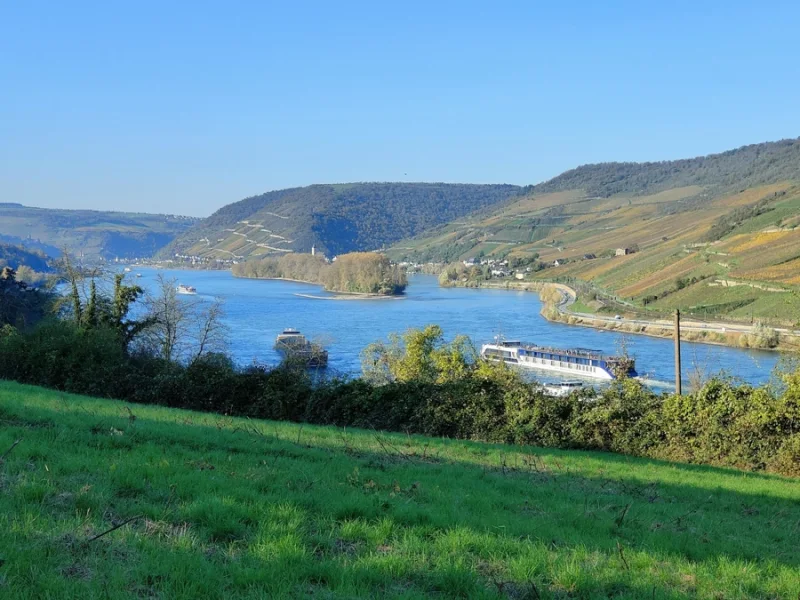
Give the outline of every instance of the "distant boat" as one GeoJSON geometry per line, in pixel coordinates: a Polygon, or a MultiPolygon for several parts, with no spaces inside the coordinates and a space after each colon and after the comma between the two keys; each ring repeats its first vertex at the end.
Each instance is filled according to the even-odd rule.
{"type": "Polygon", "coordinates": [[[129,267],[125,267],[124,270],[125,273],[131,272],[131,268],[129,267]]]}
{"type": "Polygon", "coordinates": [[[197,294],[197,291],[195,287],[181,284],[179,284],[176,289],[178,294],[193,295],[197,294]]]}
{"type": "Polygon", "coordinates": [[[140,273],[136,273],[136,277],[139,278],[143,277],[142,276],[142,274],[140,273]]]}
{"type": "Polygon", "coordinates": [[[326,367],[328,362],[328,352],[319,344],[308,341],[304,335],[298,330],[290,328],[285,328],[276,338],[275,345],[275,349],[282,354],[287,360],[300,362],[310,367],[326,367]]]}

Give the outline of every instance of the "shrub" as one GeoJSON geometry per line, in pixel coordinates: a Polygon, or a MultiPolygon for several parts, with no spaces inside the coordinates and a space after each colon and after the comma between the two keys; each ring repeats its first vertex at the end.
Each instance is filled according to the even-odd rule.
{"type": "Polygon", "coordinates": [[[777,347],[780,341],[779,331],[768,327],[762,323],[758,323],[753,328],[749,334],[745,334],[740,337],[740,345],[747,348],[768,349],[777,347]]]}
{"type": "Polygon", "coordinates": [[[785,439],[776,453],[767,463],[767,469],[772,472],[796,477],[800,477],[800,434],[794,434],[785,439]]]}
{"type": "Polygon", "coordinates": [[[388,377],[377,383],[368,379],[318,377],[295,365],[236,367],[226,355],[208,354],[186,365],[166,361],[143,352],[126,354],[117,329],[100,327],[86,330],[66,321],[45,322],[32,332],[22,333],[7,328],[0,330],[0,377],[67,391],[145,403],[258,418],[420,433],[438,436],[562,448],[580,448],[800,475],[800,370],[785,375],[782,393],[715,378],[687,396],[658,395],[635,380],[622,379],[601,392],[588,388],[563,399],[547,396],[540,386],[522,381],[518,372],[501,364],[489,363],[474,356],[464,340],[445,343],[438,327],[410,333],[389,349],[382,347],[377,355],[389,361],[388,377]]]}
{"type": "Polygon", "coordinates": [[[616,381],[589,406],[581,411],[577,411],[571,433],[573,438],[581,447],[647,456],[650,450],[663,442],[660,409],[662,402],[660,398],[638,381],[626,378],[616,381]]]}

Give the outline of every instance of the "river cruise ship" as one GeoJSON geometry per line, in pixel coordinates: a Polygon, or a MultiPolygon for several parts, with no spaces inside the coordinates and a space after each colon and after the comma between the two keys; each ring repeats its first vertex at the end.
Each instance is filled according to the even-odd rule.
{"type": "Polygon", "coordinates": [[[628,357],[603,355],[600,351],[580,348],[565,350],[543,347],[516,341],[496,339],[494,343],[484,344],[481,349],[481,356],[485,359],[547,371],[605,380],[614,380],[622,373],[630,377],[637,377],[634,360],[628,357]]]}

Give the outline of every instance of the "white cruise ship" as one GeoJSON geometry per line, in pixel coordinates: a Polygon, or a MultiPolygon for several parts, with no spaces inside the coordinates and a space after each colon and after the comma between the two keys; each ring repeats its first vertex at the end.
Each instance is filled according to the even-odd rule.
{"type": "Polygon", "coordinates": [[[624,372],[630,377],[636,377],[635,364],[633,359],[628,357],[603,355],[600,351],[579,348],[567,350],[548,348],[520,342],[496,339],[494,343],[486,344],[481,347],[481,356],[485,359],[547,371],[605,380],[617,379],[617,373],[624,372]]]}

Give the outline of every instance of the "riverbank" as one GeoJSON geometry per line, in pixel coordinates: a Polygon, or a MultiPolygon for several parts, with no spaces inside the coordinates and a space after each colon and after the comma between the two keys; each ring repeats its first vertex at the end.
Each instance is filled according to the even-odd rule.
{"type": "Polygon", "coordinates": [[[319,296],[311,294],[295,293],[294,296],[304,298],[322,300],[387,300],[400,300],[404,298],[404,296],[396,295],[377,295],[369,294],[347,293],[338,293],[332,296],[319,296]]]}
{"type": "MultiPolygon", "coordinates": [[[[674,323],[665,319],[644,319],[627,315],[621,308],[621,315],[607,316],[574,311],[569,308],[578,302],[578,293],[568,285],[538,281],[504,281],[490,280],[482,282],[455,282],[442,287],[457,287],[479,289],[505,289],[511,291],[538,292],[543,303],[541,315],[549,321],[621,333],[671,339],[674,335],[674,323]]],[[[764,343],[764,329],[757,325],[746,325],[721,321],[706,322],[687,319],[681,321],[681,340],[706,344],[739,348],[777,351],[800,352],[800,332],[785,328],[768,329],[769,333],[778,335],[764,343]]]]}
{"type": "MultiPolygon", "coordinates": [[[[706,322],[683,318],[681,322],[681,339],[686,341],[749,349],[796,352],[800,351],[800,335],[795,331],[783,328],[773,329],[755,325],[746,325],[721,321],[706,322]]],[[[542,310],[542,316],[551,321],[612,331],[664,338],[674,338],[674,322],[666,319],[645,319],[635,316],[631,318],[622,313],[613,317],[576,312],[569,309],[578,301],[577,291],[563,284],[544,284],[559,294],[558,300],[544,294],[543,300],[545,304],[542,310]]]]}

